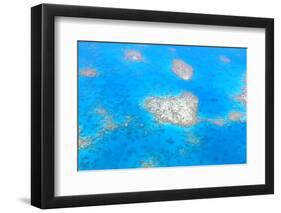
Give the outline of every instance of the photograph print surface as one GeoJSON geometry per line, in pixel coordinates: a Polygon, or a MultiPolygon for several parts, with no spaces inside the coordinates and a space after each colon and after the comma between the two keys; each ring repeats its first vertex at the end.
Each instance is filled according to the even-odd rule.
{"type": "Polygon", "coordinates": [[[168,167],[189,166],[201,166],[239,164],[247,164],[246,147],[247,149],[246,132],[247,122],[246,117],[247,91],[246,68],[247,48],[235,47],[190,46],[182,45],[123,43],[109,42],[77,41],[78,65],[78,151],[77,167],[78,171],[168,167]]]}

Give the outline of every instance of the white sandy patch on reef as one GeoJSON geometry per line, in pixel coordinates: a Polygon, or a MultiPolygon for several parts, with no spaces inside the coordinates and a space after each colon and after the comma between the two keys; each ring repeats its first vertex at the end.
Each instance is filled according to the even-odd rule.
{"type": "Polygon", "coordinates": [[[159,122],[168,123],[174,124],[182,126],[190,126],[197,123],[198,100],[196,96],[189,92],[185,92],[179,96],[175,96],[153,97],[149,97],[146,99],[144,104],[146,109],[154,115],[159,122]]]}

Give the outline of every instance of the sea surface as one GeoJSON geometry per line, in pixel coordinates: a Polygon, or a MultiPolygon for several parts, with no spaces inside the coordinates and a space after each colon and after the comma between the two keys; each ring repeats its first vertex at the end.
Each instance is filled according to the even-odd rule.
{"type": "Polygon", "coordinates": [[[237,48],[194,46],[121,43],[78,41],[78,127],[78,171],[90,170],[124,169],[166,167],[238,164],[247,164],[246,147],[246,99],[241,101],[241,94],[246,93],[246,48],[237,48]],[[198,98],[198,105],[195,124],[185,126],[159,120],[145,105],[147,98],[178,97],[187,92],[198,98]],[[173,63],[178,59],[185,65],[181,68],[191,71],[192,76],[188,79],[183,79],[173,71],[173,63]]]}

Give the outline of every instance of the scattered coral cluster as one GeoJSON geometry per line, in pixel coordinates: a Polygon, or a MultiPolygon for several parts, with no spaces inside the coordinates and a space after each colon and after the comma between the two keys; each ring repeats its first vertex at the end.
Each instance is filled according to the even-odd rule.
{"type": "Polygon", "coordinates": [[[91,139],[87,137],[79,137],[78,144],[79,149],[83,149],[88,148],[91,144],[91,139]]]}
{"type": "Polygon", "coordinates": [[[154,157],[149,157],[149,158],[145,160],[141,160],[140,163],[142,168],[150,168],[157,167],[159,163],[158,161],[159,161],[156,157],[152,156],[154,157]]]}
{"type": "Polygon", "coordinates": [[[95,143],[96,145],[98,141],[102,140],[105,135],[110,133],[116,130],[121,128],[125,128],[129,126],[133,119],[133,117],[129,115],[125,116],[124,120],[120,123],[115,122],[112,115],[103,107],[99,106],[97,107],[96,107],[94,111],[96,115],[100,116],[101,120],[101,124],[100,126],[93,137],[90,137],[82,136],[82,128],[79,128],[79,136],[78,145],[79,149],[83,149],[87,148],[92,145],[93,149],[94,147],[93,146],[95,143]]]}
{"type": "Polygon", "coordinates": [[[242,93],[234,97],[235,99],[236,100],[241,103],[245,105],[247,104],[247,92],[246,87],[242,89],[242,93]]]}

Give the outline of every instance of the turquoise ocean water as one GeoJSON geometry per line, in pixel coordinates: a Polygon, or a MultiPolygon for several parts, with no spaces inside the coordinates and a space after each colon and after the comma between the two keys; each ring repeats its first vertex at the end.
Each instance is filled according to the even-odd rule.
{"type": "Polygon", "coordinates": [[[228,48],[193,46],[142,44],[79,41],[77,46],[78,50],[78,119],[79,125],[78,170],[95,170],[187,166],[241,164],[246,163],[246,105],[234,99],[246,86],[246,48],[228,48]],[[194,125],[186,127],[160,122],[144,107],[144,100],[149,97],[178,96],[183,92],[190,92],[198,98],[198,122],[194,125]],[[192,66],[194,72],[191,80],[184,80],[178,77],[172,70],[172,63],[173,59],[179,59],[192,66]],[[243,115],[239,120],[230,119],[230,113],[237,112],[243,115]],[[131,59],[125,56],[129,51],[138,52],[137,58],[131,59]],[[213,122],[220,119],[219,125],[213,122]]]}

